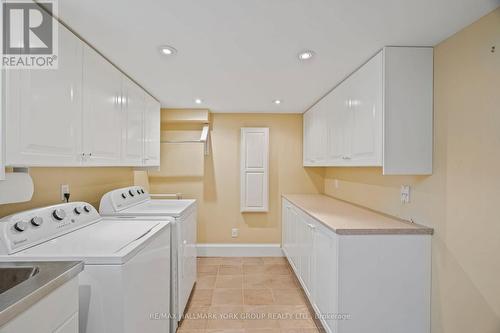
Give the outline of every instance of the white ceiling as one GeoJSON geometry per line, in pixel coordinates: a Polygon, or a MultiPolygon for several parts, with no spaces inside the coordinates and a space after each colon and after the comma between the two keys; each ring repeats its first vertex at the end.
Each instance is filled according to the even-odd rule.
{"type": "Polygon", "coordinates": [[[500,5],[500,0],[215,0],[63,0],[58,2],[60,18],[135,80],[161,101],[163,107],[176,108],[205,107],[217,112],[303,112],[312,104],[384,45],[408,45],[433,46],[500,5]],[[297,61],[297,53],[305,48],[316,51],[316,58],[306,63],[297,61]],[[158,47],[163,44],[171,45],[179,51],[176,56],[168,58],[159,54],[158,47]],[[195,97],[203,99],[203,105],[194,104],[195,97]],[[280,106],[272,103],[275,98],[284,102],[280,106]]]}

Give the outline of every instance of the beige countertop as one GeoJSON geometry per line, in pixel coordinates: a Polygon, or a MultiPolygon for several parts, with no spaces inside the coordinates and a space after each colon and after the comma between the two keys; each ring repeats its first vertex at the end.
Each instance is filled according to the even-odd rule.
{"type": "Polygon", "coordinates": [[[320,222],[338,234],[345,235],[384,234],[420,234],[433,235],[433,229],[386,215],[352,204],[320,194],[288,194],[283,197],[306,213],[320,222]]]}

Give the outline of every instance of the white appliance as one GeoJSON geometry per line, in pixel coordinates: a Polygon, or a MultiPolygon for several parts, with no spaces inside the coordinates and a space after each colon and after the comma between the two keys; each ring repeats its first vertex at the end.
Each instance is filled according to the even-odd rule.
{"type": "Polygon", "coordinates": [[[147,220],[160,221],[172,221],[172,232],[171,247],[172,251],[171,264],[171,291],[172,297],[171,308],[174,319],[172,323],[172,333],[177,328],[177,324],[184,312],[196,279],[197,270],[196,265],[196,259],[197,209],[196,200],[169,200],[151,199],[149,193],[139,186],[133,186],[108,192],[102,197],[100,205],[100,215],[105,216],[110,216],[141,221],[147,220]]]}
{"type": "Polygon", "coordinates": [[[95,208],[85,202],[76,202],[45,207],[18,213],[4,218],[0,220],[0,261],[65,261],[82,260],[85,264],[84,270],[79,276],[79,333],[135,333],[139,332],[158,333],[169,332],[169,320],[164,320],[170,310],[170,288],[168,287],[170,279],[170,226],[168,222],[156,221],[145,221],[138,223],[119,221],[109,219],[103,220],[95,208]]]}

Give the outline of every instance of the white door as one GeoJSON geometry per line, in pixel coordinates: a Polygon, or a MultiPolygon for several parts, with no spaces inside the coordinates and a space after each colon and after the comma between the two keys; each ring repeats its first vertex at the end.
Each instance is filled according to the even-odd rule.
{"type": "Polygon", "coordinates": [[[90,47],[84,45],[83,62],[84,66],[83,77],[84,86],[83,95],[83,151],[85,155],[84,161],[85,165],[119,165],[121,157],[122,133],[122,112],[121,108],[122,80],[122,74],[111,64],[90,47]]]}
{"type": "Polygon", "coordinates": [[[144,119],[144,134],[145,138],[144,155],[144,166],[160,166],[160,138],[161,116],[160,103],[147,94],[146,95],[146,109],[144,119]]]}
{"type": "Polygon", "coordinates": [[[142,166],[143,160],[144,137],[143,134],[143,125],[145,109],[145,96],[143,90],[128,78],[124,77],[123,78],[122,113],[122,164],[132,166],[142,166]]]}
{"type": "Polygon", "coordinates": [[[269,190],[269,128],[241,128],[241,148],[240,165],[241,171],[240,178],[240,208],[242,212],[268,212],[269,190]]]}
{"type": "MultiPolygon", "coordinates": [[[[338,283],[337,269],[338,271],[338,249],[337,236],[331,231],[318,224],[314,237],[314,243],[312,273],[312,283],[315,288],[313,292],[313,306],[316,312],[320,314],[334,314],[338,313],[337,307],[338,295],[337,287],[338,283]]],[[[336,322],[331,318],[326,317],[323,323],[326,323],[328,332],[332,333],[337,332],[336,327],[336,322]]]]}
{"type": "Polygon", "coordinates": [[[18,75],[9,75],[7,83],[9,89],[6,98],[6,164],[13,166],[17,165],[44,166],[81,166],[82,140],[81,132],[82,108],[82,51],[83,43],[63,26],[59,24],[59,42],[58,69],[48,70],[37,69],[29,70],[19,70],[18,75]]]}
{"type": "Polygon", "coordinates": [[[351,115],[351,127],[350,131],[351,141],[349,159],[350,157],[350,164],[356,166],[382,166],[382,160],[382,76],[382,53],[380,53],[372,59],[349,78],[350,84],[349,98],[348,102],[351,115]]]}

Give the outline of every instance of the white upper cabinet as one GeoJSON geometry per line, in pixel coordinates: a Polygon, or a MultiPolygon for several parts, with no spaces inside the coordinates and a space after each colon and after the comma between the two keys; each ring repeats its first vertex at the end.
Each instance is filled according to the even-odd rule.
{"type": "Polygon", "coordinates": [[[382,166],[382,107],[382,53],[378,53],[371,61],[354,73],[346,83],[348,86],[348,97],[346,100],[346,109],[350,119],[348,126],[349,144],[345,158],[350,163],[354,165],[363,165],[382,166]]]}
{"type": "Polygon", "coordinates": [[[269,128],[241,128],[241,155],[240,159],[241,171],[240,197],[241,203],[240,211],[244,212],[267,212],[269,203],[269,128]]]}
{"type": "Polygon", "coordinates": [[[122,110],[123,117],[122,120],[123,123],[122,128],[122,164],[129,165],[141,166],[143,162],[144,142],[144,118],[146,107],[145,95],[142,89],[129,79],[124,76],[123,81],[122,110]]]}
{"type": "Polygon", "coordinates": [[[383,174],[432,174],[433,82],[433,49],[421,47],[386,47],[340,84],[304,114],[304,166],[372,166],[383,167],[383,174]]]}
{"type": "Polygon", "coordinates": [[[6,134],[1,133],[0,144],[4,139],[5,155],[5,166],[124,166],[151,167],[160,165],[160,104],[97,52],[59,23],[59,60],[57,69],[13,70],[3,71],[5,77],[3,91],[6,134]]]}
{"type": "Polygon", "coordinates": [[[144,144],[144,166],[160,166],[160,146],[161,116],[161,112],[160,103],[154,99],[150,96],[146,94],[146,108],[144,120],[145,141],[144,144]]]}
{"type": "Polygon", "coordinates": [[[122,131],[122,112],[121,108],[122,80],[122,74],[105,59],[94,50],[88,46],[84,46],[83,61],[83,80],[84,84],[83,113],[83,149],[84,159],[87,164],[96,165],[119,165],[121,161],[122,131]]]}
{"type": "Polygon", "coordinates": [[[59,60],[58,69],[50,70],[37,69],[29,70],[15,70],[5,71],[8,75],[6,81],[6,164],[17,166],[72,166],[81,164],[81,152],[82,84],[82,56],[83,42],[61,25],[59,29],[59,60]]]}

